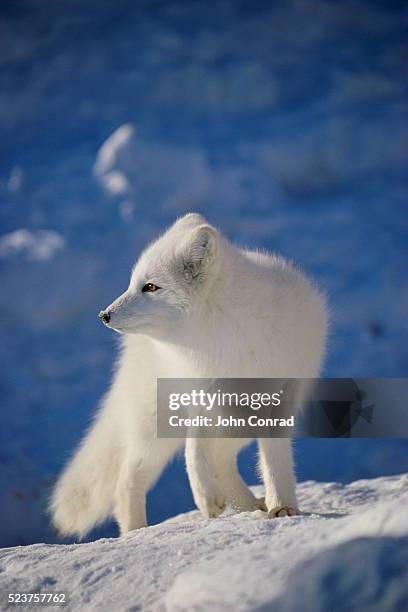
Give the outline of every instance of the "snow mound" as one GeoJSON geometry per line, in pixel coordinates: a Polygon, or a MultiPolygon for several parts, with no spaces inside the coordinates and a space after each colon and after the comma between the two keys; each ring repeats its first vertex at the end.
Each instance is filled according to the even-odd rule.
{"type": "Polygon", "coordinates": [[[103,539],[92,543],[68,545],[37,545],[5,549],[0,552],[0,593],[21,591],[66,592],[69,600],[66,610],[165,610],[172,612],[199,610],[223,610],[269,612],[276,610],[287,612],[299,610],[299,600],[303,610],[388,610],[407,609],[408,587],[404,574],[408,561],[408,475],[361,480],[348,485],[308,482],[298,485],[298,494],[303,516],[267,520],[261,511],[236,515],[229,510],[219,519],[203,520],[197,512],[191,512],[117,539],[103,539]]]}
{"type": "Polygon", "coordinates": [[[128,124],[124,124],[117,129],[103,144],[98,151],[93,170],[94,174],[100,181],[107,193],[113,196],[125,193],[129,190],[129,183],[124,173],[113,168],[119,163],[122,156],[126,157],[131,146],[131,142],[134,135],[134,129],[132,125],[128,124]]]}
{"type": "Polygon", "coordinates": [[[0,237],[0,258],[6,258],[20,255],[24,255],[26,259],[46,261],[50,259],[65,246],[64,238],[56,232],[48,230],[40,230],[32,231],[25,229],[19,229],[0,237]]]}
{"type": "MultiPolygon", "coordinates": [[[[177,212],[192,209],[203,202],[208,190],[209,180],[209,171],[204,154],[199,150],[192,148],[182,148],[163,143],[154,143],[143,141],[138,135],[134,126],[130,124],[123,124],[109,136],[98,151],[93,169],[94,175],[110,197],[126,197],[127,207],[157,208],[159,202],[163,202],[164,209],[177,212]]],[[[122,216],[130,216],[127,212],[123,213],[123,206],[120,206],[122,216]]]]}
{"type": "MultiPolygon", "coordinates": [[[[282,612],[298,610],[298,602],[302,600],[302,608],[316,612],[327,612],[327,610],[377,610],[381,611],[404,610],[408,609],[408,587],[402,576],[404,568],[408,567],[408,537],[397,538],[388,536],[381,536],[373,538],[359,538],[340,544],[321,553],[299,565],[289,576],[290,589],[273,607],[282,612]],[[356,571],[363,562],[364,571],[356,571]]],[[[257,612],[272,610],[269,606],[257,607],[257,612]]]]}

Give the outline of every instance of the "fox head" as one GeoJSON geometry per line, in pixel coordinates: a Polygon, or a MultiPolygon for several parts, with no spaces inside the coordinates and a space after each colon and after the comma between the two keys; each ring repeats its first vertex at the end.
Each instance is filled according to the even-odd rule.
{"type": "Polygon", "coordinates": [[[135,334],[140,333],[160,338],[170,335],[177,326],[185,324],[191,317],[197,306],[202,303],[205,295],[210,289],[219,265],[222,239],[219,233],[198,214],[189,214],[179,220],[166,232],[143,252],[133,268],[128,289],[104,310],[98,315],[104,324],[118,332],[126,334],[135,334]]]}

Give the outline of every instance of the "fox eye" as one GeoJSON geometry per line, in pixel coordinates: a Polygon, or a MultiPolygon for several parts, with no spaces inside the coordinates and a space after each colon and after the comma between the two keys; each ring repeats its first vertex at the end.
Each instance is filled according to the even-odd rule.
{"type": "Polygon", "coordinates": [[[142,289],[142,292],[154,292],[161,288],[152,283],[148,283],[144,285],[142,289]]]}

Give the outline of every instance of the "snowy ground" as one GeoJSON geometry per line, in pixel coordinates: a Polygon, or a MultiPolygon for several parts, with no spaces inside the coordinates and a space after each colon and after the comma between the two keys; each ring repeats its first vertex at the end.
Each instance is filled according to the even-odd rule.
{"type": "Polygon", "coordinates": [[[304,515],[296,517],[268,520],[261,511],[233,516],[229,513],[215,520],[203,520],[196,511],[180,515],[161,524],[131,533],[121,539],[103,539],[92,543],[68,545],[36,545],[6,549],[0,552],[0,590],[3,598],[7,591],[65,591],[69,597],[68,610],[122,611],[151,610],[178,612],[232,610],[237,611],[278,612],[367,610],[385,612],[408,609],[408,583],[406,576],[408,561],[408,475],[357,481],[345,486],[334,483],[305,482],[298,486],[298,496],[304,515]]]}
{"type": "MultiPolygon", "coordinates": [[[[325,376],[407,376],[408,340],[407,90],[406,71],[408,12],[406,2],[381,0],[275,0],[215,0],[211,2],[168,0],[3,0],[0,4],[0,486],[0,546],[55,541],[44,512],[50,485],[79,441],[109,381],[115,356],[115,336],[101,325],[96,314],[126,288],[131,265],[144,245],[184,212],[197,209],[236,243],[277,251],[290,258],[311,274],[328,294],[333,322],[325,376]]],[[[408,440],[307,440],[295,442],[299,479],[348,481],[408,471],[408,440]]],[[[193,507],[183,463],[173,462],[151,494],[150,518],[154,523],[193,507]]],[[[253,446],[240,461],[243,474],[249,483],[256,482],[253,446]]]]}

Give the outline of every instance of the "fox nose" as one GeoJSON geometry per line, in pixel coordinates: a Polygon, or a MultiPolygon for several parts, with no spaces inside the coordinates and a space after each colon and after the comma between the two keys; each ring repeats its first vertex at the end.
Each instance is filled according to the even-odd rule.
{"type": "Polygon", "coordinates": [[[99,317],[103,323],[108,323],[110,320],[111,316],[108,312],[104,311],[100,311],[98,317],[99,315],[99,317]]]}

